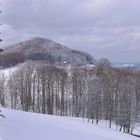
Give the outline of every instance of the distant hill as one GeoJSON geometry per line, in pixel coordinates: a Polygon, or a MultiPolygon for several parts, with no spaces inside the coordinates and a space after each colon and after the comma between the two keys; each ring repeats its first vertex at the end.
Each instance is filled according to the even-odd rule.
{"type": "Polygon", "coordinates": [[[114,63],[111,65],[115,68],[122,68],[120,69],[125,68],[130,68],[135,70],[139,70],[140,68],[140,63],[136,62],[132,63],[114,63]]]}
{"type": "Polygon", "coordinates": [[[73,50],[65,46],[48,39],[36,37],[28,40],[4,47],[7,49],[2,50],[0,53],[0,66],[5,67],[7,67],[15,65],[19,63],[25,62],[27,60],[34,60],[32,61],[40,60],[44,60],[47,62],[45,63],[50,63],[55,64],[53,63],[64,64],[81,65],[92,64],[90,63],[94,64],[95,62],[92,56],[84,52],[73,50]]]}

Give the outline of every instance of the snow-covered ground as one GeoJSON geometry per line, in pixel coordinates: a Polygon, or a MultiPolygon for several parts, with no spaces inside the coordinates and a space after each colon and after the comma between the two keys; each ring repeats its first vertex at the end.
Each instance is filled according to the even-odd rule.
{"type": "Polygon", "coordinates": [[[8,79],[10,75],[14,72],[19,69],[23,66],[24,66],[25,63],[21,64],[19,64],[15,66],[6,68],[0,69],[0,73],[4,74],[8,79]]]}
{"type": "Polygon", "coordinates": [[[62,117],[47,115],[40,114],[28,113],[20,111],[16,111],[2,108],[2,112],[6,117],[5,119],[1,118],[0,119],[0,140],[139,140],[139,138],[126,134],[119,132],[115,130],[87,123],[87,121],[82,121],[82,119],[74,118],[62,117]]]}
{"type": "Polygon", "coordinates": [[[140,123],[137,123],[135,126],[133,133],[134,134],[139,135],[140,137],[140,123]]]}

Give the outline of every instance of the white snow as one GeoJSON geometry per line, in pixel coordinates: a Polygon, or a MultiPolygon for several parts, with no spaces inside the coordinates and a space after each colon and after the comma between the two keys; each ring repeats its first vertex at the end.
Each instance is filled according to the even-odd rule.
{"type": "Polygon", "coordinates": [[[83,120],[78,118],[62,117],[47,115],[31,113],[24,112],[20,111],[16,111],[2,108],[2,113],[7,117],[5,118],[6,119],[0,118],[0,140],[139,140],[139,138],[126,134],[119,132],[115,130],[87,123],[87,121],[83,121],[83,120]]]}
{"type": "Polygon", "coordinates": [[[4,74],[7,78],[8,80],[10,76],[13,72],[14,72],[19,69],[23,66],[24,66],[25,63],[21,64],[19,64],[15,66],[6,68],[0,69],[0,73],[4,74]]]}
{"type": "Polygon", "coordinates": [[[137,123],[135,126],[135,128],[133,132],[133,134],[140,135],[140,123],[137,123]]]}

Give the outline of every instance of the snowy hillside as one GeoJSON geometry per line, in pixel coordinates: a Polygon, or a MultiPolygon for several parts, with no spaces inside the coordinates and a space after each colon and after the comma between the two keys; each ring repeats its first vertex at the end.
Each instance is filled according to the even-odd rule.
{"type": "Polygon", "coordinates": [[[84,123],[81,119],[73,118],[61,117],[53,116],[38,114],[28,113],[19,111],[15,111],[2,108],[2,113],[7,117],[4,119],[0,118],[0,140],[51,140],[138,140],[140,139],[114,130],[105,128],[100,126],[89,124],[85,121],[84,123]]]}
{"type": "Polygon", "coordinates": [[[20,65],[18,65],[13,67],[2,69],[0,69],[0,73],[5,75],[7,79],[8,78],[9,80],[9,77],[12,73],[18,69],[19,69],[20,65]]]}
{"type": "Polygon", "coordinates": [[[83,52],[75,50],[73,50],[61,44],[55,42],[49,39],[37,37],[35,37],[12,45],[6,46],[4,50],[0,52],[0,66],[5,67],[14,66],[20,63],[24,63],[25,61],[30,60],[34,61],[41,60],[48,62],[52,64],[57,63],[61,64],[65,63],[76,64],[80,64],[84,65],[88,64],[95,63],[95,61],[93,57],[90,54],[83,52]]]}

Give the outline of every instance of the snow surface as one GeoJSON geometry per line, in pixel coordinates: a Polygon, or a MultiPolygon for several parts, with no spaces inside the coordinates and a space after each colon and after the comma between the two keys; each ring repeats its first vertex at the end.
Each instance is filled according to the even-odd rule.
{"type": "Polygon", "coordinates": [[[87,121],[83,121],[83,120],[78,118],[62,117],[47,115],[31,113],[24,112],[20,111],[16,111],[2,108],[2,114],[4,114],[6,118],[4,118],[6,119],[0,118],[0,140],[139,140],[139,138],[126,134],[117,131],[112,129],[106,128],[99,126],[87,123],[87,121]]]}
{"type": "Polygon", "coordinates": [[[135,128],[133,132],[133,134],[140,135],[140,123],[137,123],[135,126],[135,128]]]}
{"type": "Polygon", "coordinates": [[[15,66],[7,68],[0,69],[0,73],[4,74],[7,78],[7,80],[8,80],[11,74],[22,67],[23,65],[24,67],[24,62],[23,64],[19,64],[15,66]]]}

